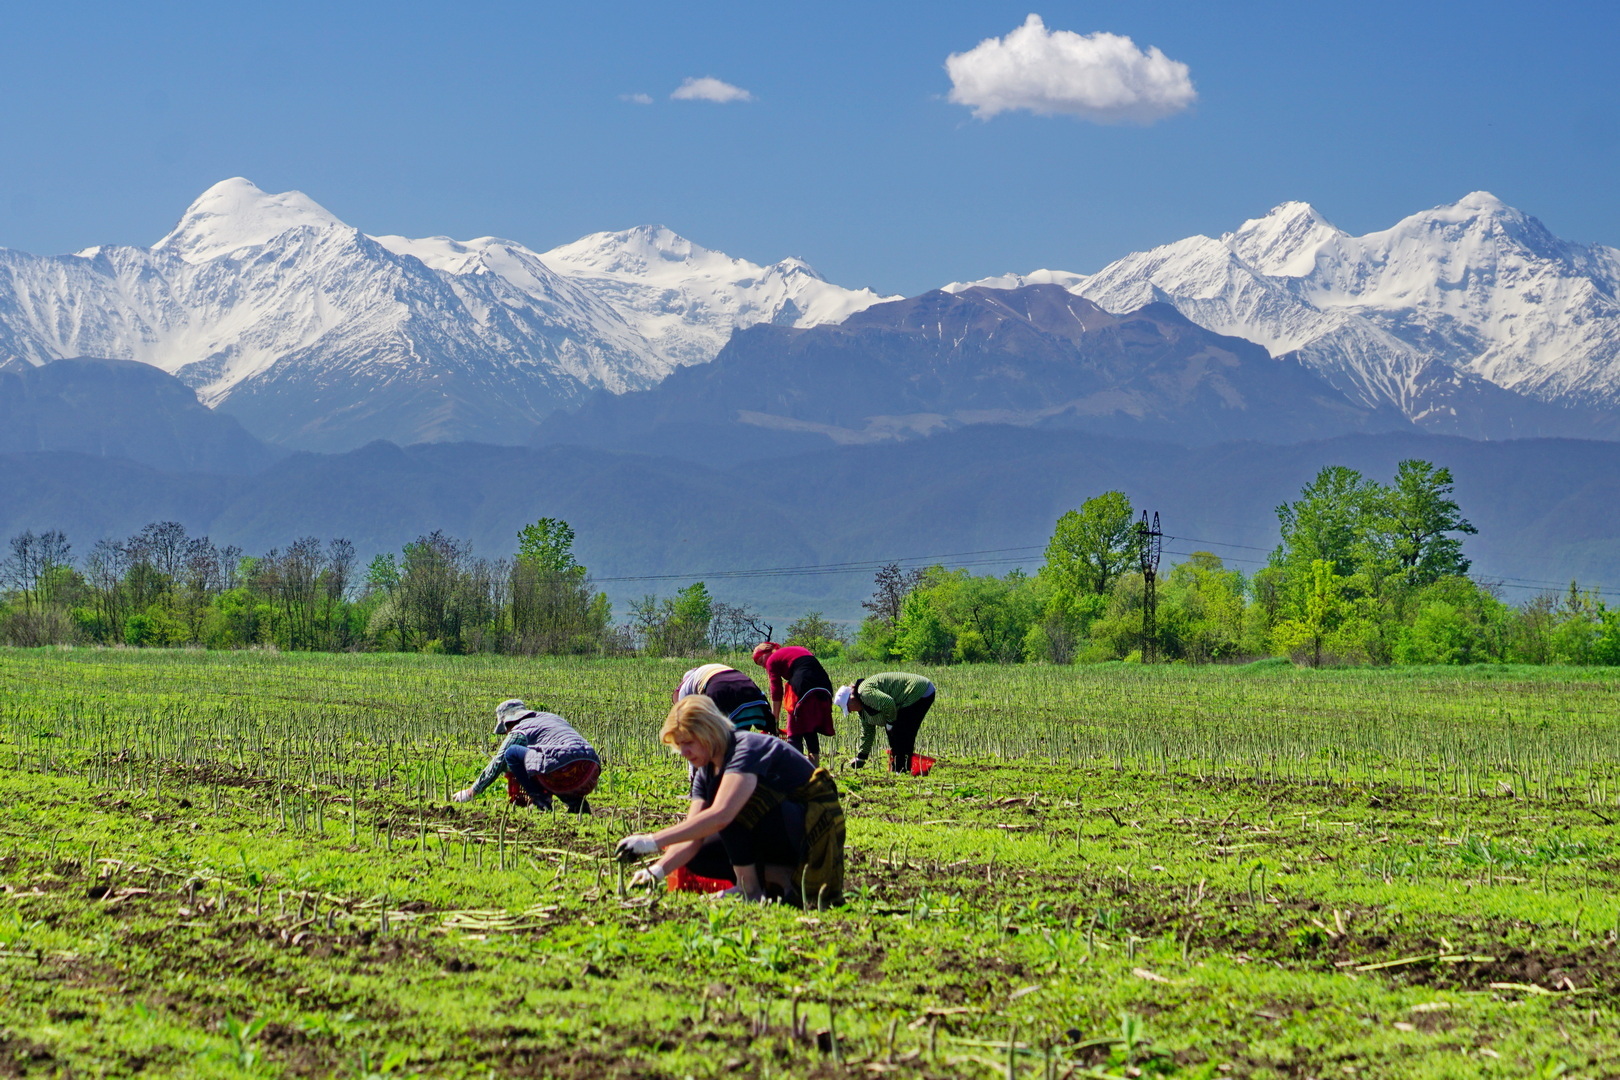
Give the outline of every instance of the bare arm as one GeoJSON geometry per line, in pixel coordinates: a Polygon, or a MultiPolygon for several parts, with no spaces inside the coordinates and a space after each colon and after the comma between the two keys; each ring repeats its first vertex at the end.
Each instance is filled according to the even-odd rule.
{"type": "MultiPolygon", "coordinates": [[[[758,777],[752,774],[728,773],[722,776],[714,802],[707,808],[702,808],[701,800],[693,800],[691,811],[682,822],[651,834],[661,848],[672,848],[690,841],[702,841],[715,834],[730,824],[749,800],[757,787],[758,777]]],[[[688,861],[696,849],[685,857],[688,861]]]]}
{"type": "Polygon", "coordinates": [[[765,666],[769,679],[769,693],[773,720],[779,721],[784,695],[783,678],[771,670],[769,660],[765,666]]]}

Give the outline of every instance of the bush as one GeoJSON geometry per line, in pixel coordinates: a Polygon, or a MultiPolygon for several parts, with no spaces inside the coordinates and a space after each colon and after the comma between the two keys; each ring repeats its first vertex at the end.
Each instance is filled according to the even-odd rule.
{"type": "Polygon", "coordinates": [[[1475,643],[1469,625],[1455,606],[1441,601],[1432,601],[1421,608],[1412,625],[1404,629],[1397,639],[1394,649],[1395,661],[1404,664],[1464,664],[1472,661],[1475,643]]]}
{"type": "Polygon", "coordinates": [[[983,663],[995,660],[983,636],[978,631],[969,629],[958,634],[952,651],[952,659],[959,663],[983,663]]]}
{"type": "Polygon", "coordinates": [[[953,655],[954,640],[937,612],[926,596],[915,592],[906,597],[895,635],[895,651],[903,660],[925,663],[946,663],[953,655]]]}
{"type": "Polygon", "coordinates": [[[0,618],[0,640],[9,645],[27,647],[74,643],[76,638],[74,621],[68,612],[60,607],[51,606],[30,611],[10,611],[0,618]]]}
{"type": "Polygon", "coordinates": [[[783,644],[794,645],[808,649],[823,659],[836,659],[842,655],[846,643],[836,624],[826,619],[819,610],[807,614],[789,626],[783,644]]]}

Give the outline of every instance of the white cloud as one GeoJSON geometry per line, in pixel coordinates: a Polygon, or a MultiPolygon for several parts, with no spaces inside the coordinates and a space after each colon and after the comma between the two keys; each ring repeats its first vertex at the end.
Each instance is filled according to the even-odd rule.
{"type": "Polygon", "coordinates": [[[643,93],[634,93],[632,94],[623,94],[619,95],[619,100],[638,105],[652,105],[653,99],[649,94],[643,93]]]}
{"type": "Polygon", "coordinates": [[[1150,123],[1184,110],[1197,99],[1186,64],[1167,58],[1156,46],[1141,51],[1129,37],[1103,32],[1083,35],[1070,31],[1048,31],[1039,15],[1031,14],[1023,25],[1001,38],[988,38],[967,52],[951,54],[944,63],[953,85],[948,100],[972,108],[976,117],[986,120],[1004,111],[1023,109],[1041,115],[1065,114],[1100,123],[1150,123]]]}
{"type": "Polygon", "coordinates": [[[687,78],[671,95],[672,100],[706,101],[716,103],[749,102],[755,99],[749,91],[710,76],[699,78],[687,78]]]}

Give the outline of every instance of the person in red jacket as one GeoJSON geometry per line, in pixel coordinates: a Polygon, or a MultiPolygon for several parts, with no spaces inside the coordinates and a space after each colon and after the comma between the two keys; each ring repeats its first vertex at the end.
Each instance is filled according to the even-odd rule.
{"type": "Polygon", "coordinates": [[[765,641],[753,650],[753,661],[764,668],[769,676],[772,714],[794,747],[815,763],[819,761],[820,735],[835,735],[832,716],[833,690],[829,676],[820,662],[808,649],[765,641]],[[781,715],[785,706],[787,722],[782,726],[781,715]]]}

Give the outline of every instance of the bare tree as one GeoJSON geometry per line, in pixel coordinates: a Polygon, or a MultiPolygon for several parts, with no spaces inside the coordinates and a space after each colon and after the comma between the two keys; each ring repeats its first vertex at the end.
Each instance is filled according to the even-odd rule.
{"type": "Polygon", "coordinates": [[[157,523],[150,523],[130,542],[138,543],[151,565],[173,583],[179,582],[191,543],[184,526],[174,520],[157,523]]]}
{"type": "Polygon", "coordinates": [[[712,604],[712,614],[709,631],[711,647],[717,652],[738,651],[770,638],[773,628],[770,624],[764,623],[760,616],[745,605],[736,605],[717,601],[712,604]]]}
{"type": "Polygon", "coordinates": [[[71,546],[62,532],[53,530],[37,535],[30,530],[9,539],[11,555],[0,563],[0,583],[19,594],[26,614],[36,604],[48,604],[51,580],[56,570],[71,565],[70,556],[71,546]]]}
{"type": "Polygon", "coordinates": [[[880,622],[892,626],[898,622],[905,598],[915,589],[921,580],[924,571],[920,568],[905,570],[895,561],[880,567],[875,576],[873,597],[862,603],[862,607],[871,612],[880,622]]]}

